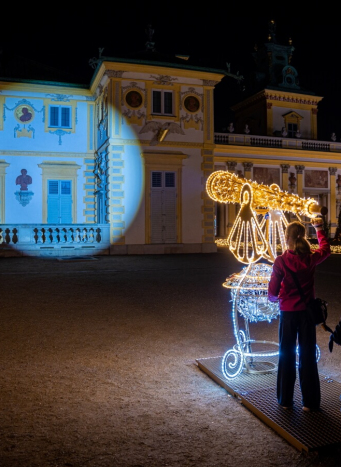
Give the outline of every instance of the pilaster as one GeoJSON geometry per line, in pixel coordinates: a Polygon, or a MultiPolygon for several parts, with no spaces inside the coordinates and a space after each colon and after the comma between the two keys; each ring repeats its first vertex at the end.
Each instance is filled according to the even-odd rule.
{"type": "Polygon", "coordinates": [[[303,197],[303,172],[305,168],[305,166],[301,165],[295,165],[296,172],[297,178],[297,194],[301,197],[303,197]]]}
{"type": "Polygon", "coordinates": [[[253,163],[249,162],[243,162],[244,172],[244,178],[248,180],[250,180],[252,177],[251,173],[252,171],[253,163]]]}
{"type": "Polygon", "coordinates": [[[281,164],[280,166],[282,170],[282,190],[284,191],[288,191],[288,171],[290,167],[290,165],[288,164],[281,164]]]}

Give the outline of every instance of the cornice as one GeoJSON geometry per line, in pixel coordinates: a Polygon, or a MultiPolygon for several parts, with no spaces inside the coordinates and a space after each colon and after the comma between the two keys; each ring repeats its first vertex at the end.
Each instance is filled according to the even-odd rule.
{"type": "Polygon", "coordinates": [[[253,95],[241,102],[230,108],[234,111],[239,110],[250,105],[258,102],[264,100],[268,102],[273,102],[293,103],[303,105],[317,106],[319,102],[324,98],[322,97],[296,93],[290,92],[279,91],[264,89],[258,93],[253,95]]]}
{"type": "Polygon", "coordinates": [[[94,157],[94,151],[90,152],[82,153],[76,153],[72,152],[64,153],[57,152],[35,151],[26,151],[22,150],[18,151],[8,150],[1,150],[0,153],[1,156],[14,157],[18,156],[29,157],[36,157],[45,158],[52,157],[73,158],[77,158],[94,157]]]}
{"type": "Polygon", "coordinates": [[[179,79],[185,78],[186,80],[190,79],[197,80],[203,80],[203,85],[208,86],[214,86],[220,82],[224,77],[226,75],[218,71],[217,72],[211,71],[204,71],[197,69],[193,70],[189,69],[184,69],[159,65],[153,65],[134,63],[115,62],[103,61],[95,77],[91,86],[91,93],[95,92],[99,83],[106,73],[112,79],[124,79],[124,73],[140,73],[146,75],[146,80],[152,80],[154,75],[168,75],[173,77],[175,76],[179,79]]]}
{"type": "Polygon", "coordinates": [[[76,96],[91,96],[91,93],[88,87],[73,86],[69,84],[57,83],[43,83],[45,82],[34,83],[11,81],[13,82],[5,81],[0,81],[0,91],[8,91],[33,92],[41,93],[62,94],[60,93],[76,96]]]}
{"type": "Polygon", "coordinates": [[[231,156],[238,157],[238,161],[249,161],[253,159],[257,159],[257,163],[262,164],[266,164],[273,160],[275,164],[288,163],[292,162],[291,165],[298,163],[306,164],[310,163],[319,166],[334,164],[341,168],[341,164],[340,153],[336,153],[317,151],[312,152],[303,150],[284,149],[278,148],[274,152],[274,148],[256,147],[255,148],[249,147],[245,151],[245,147],[241,146],[225,145],[219,145],[219,151],[216,146],[214,153],[215,161],[224,160],[227,156],[228,160],[231,156]]]}

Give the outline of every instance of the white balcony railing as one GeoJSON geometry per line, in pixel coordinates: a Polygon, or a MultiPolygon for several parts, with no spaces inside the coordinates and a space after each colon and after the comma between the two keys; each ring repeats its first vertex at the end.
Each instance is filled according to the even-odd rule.
{"type": "Polygon", "coordinates": [[[0,224],[0,255],[7,250],[16,250],[25,255],[40,256],[45,254],[47,256],[76,255],[88,253],[95,254],[109,247],[110,239],[110,224],[25,224],[21,225],[17,224],[0,224]]]}
{"type": "Polygon", "coordinates": [[[328,152],[341,152],[341,142],[309,140],[297,138],[292,138],[276,137],[264,136],[248,135],[229,133],[214,133],[215,144],[230,145],[257,146],[260,147],[270,147],[288,149],[293,149],[328,152]]]}

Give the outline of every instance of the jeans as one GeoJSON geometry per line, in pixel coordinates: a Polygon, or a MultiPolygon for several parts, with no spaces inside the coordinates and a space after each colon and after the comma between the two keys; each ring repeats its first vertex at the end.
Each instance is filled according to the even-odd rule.
{"type": "Polygon", "coordinates": [[[277,379],[277,397],[278,401],[282,406],[289,407],[293,405],[294,395],[294,389],[296,378],[296,355],[297,341],[299,350],[298,371],[303,406],[313,409],[319,409],[321,400],[320,383],[316,358],[316,326],[309,321],[306,310],[300,311],[280,311],[279,334],[279,355],[277,379]]]}

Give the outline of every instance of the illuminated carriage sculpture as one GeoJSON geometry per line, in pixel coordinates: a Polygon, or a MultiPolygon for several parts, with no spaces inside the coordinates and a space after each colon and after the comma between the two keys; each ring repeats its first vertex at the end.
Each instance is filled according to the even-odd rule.
{"type": "MultiPolygon", "coordinates": [[[[278,252],[286,249],[284,232],[288,222],[284,214],[286,212],[294,213],[300,221],[300,215],[312,218],[319,214],[325,214],[327,210],[318,206],[314,199],[303,199],[297,195],[281,191],[278,185],[274,184],[269,186],[241,178],[227,171],[216,171],[209,176],[206,185],[207,194],[216,202],[240,204],[240,209],[227,239],[227,245],[238,261],[246,265],[239,273],[235,273],[228,277],[223,286],[231,290],[233,330],[236,340],[236,344],[224,354],[222,361],[222,372],[227,379],[232,379],[239,375],[243,370],[249,373],[266,373],[276,370],[277,366],[273,360],[278,354],[278,342],[253,340],[250,336],[250,322],[269,321],[279,316],[279,308],[278,303],[269,302],[267,295],[268,285],[272,270],[272,265],[278,252]],[[244,318],[244,329],[240,329],[238,313],[244,318]],[[271,361],[261,361],[265,357],[271,361]]],[[[317,361],[320,353],[317,345],[317,361]]]]}

